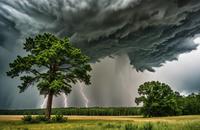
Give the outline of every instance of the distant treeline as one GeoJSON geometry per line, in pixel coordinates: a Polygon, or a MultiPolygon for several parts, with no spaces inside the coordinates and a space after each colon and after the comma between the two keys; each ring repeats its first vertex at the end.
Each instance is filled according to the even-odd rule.
{"type": "MultiPolygon", "coordinates": [[[[52,109],[52,114],[56,114],[71,115],[82,115],[95,116],[99,115],[106,116],[117,116],[134,115],[141,115],[140,111],[140,107],[114,107],[110,108],[100,107],[93,107],[89,108],[56,108],[52,109]]],[[[43,109],[26,109],[24,110],[0,110],[0,115],[40,115],[44,114],[45,110],[43,109]]]]}
{"type": "Polygon", "coordinates": [[[196,94],[194,93],[193,93],[187,96],[182,96],[178,94],[177,95],[177,99],[176,97],[178,107],[180,108],[180,115],[199,115],[200,113],[200,92],[196,94]]]}

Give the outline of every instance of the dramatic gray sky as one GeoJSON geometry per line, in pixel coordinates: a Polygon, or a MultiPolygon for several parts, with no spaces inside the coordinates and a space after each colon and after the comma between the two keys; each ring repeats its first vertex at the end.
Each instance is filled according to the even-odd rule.
{"type": "Polygon", "coordinates": [[[157,80],[167,83],[174,89],[184,94],[200,91],[199,83],[200,71],[198,68],[200,64],[200,49],[198,46],[200,39],[195,40],[200,32],[200,0],[117,0],[29,0],[0,0],[0,94],[0,108],[24,108],[41,107],[43,99],[33,87],[29,89],[23,94],[18,94],[18,90],[16,87],[20,82],[7,77],[5,73],[9,69],[8,64],[18,55],[26,55],[22,48],[25,37],[32,36],[38,33],[50,32],[60,37],[68,36],[73,44],[83,50],[83,52],[90,56],[93,69],[91,73],[92,77],[92,85],[86,87],[82,84],[75,85],[74,89],[67,99],[67,103],[64,103],[64,95],[54,100],[54,106],[89,106],[134,106],[134,99],[137,95],[137,87],[146,81],[157,80]]]}

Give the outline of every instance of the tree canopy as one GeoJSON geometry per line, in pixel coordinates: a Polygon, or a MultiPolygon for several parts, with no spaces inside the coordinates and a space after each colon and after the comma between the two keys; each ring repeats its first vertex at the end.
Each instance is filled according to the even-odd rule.
{"type": "MultiPolygon", "coordinates": [[[[29,37],[24,44],[24,48],[28,54],[25,57],[17,56],[16,60],[12,63],[10,63],[10,71],[6,74],[12,78],[19,77],[22,82],[20,86],[19,85],[20,92],[24,92],[28,87],[32,86],[36,86],[42,95],[48,95],[48,101],[47,106],[50,112],[51,107],[53,95],[58,95],[63,92],[66,94],[70,93],[72,89],[72,85],[79,81],[86,84],[90,84],[90,75],[87,73],[92,70],[88,63],[89,59],[86,55],[82,54],[81,50],[72,46],[68,38],[60,39],[52,34],[48,33],[43,33],[45,34],[35,36],[34,38],[29,37]]],[[[47,116],[50,117],[50,115],[47,116]]]]}
{"type": "Polygon", "coordinates": [[[143,103],[142,112],[146,117],[158,116],[162,116],[177,115],[180,113],[180,110],[177,104],[176,95],[176,93],[171,89],[169,85],[162,83],[154,81],[150,82],[147,82],[139,86],[138,92],[140,96],[141,97],[136,98],[135,101],[138,105],[141,103],[143,103]]]}
{"type": "Polygon", "coordinates": [[[181,114],[184,115],[191,115],[200,114],[200,92],[198,93],[193,93],[187,96],[178,95],[177,98],[178,105],[181,109],[182,110],[181,114]]]}

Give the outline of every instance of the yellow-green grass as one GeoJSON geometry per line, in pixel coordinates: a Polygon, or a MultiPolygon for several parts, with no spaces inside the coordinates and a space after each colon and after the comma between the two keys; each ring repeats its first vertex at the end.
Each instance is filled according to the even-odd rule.
{"type": "Polygon", "coordinates": [[[200,115],[196,115],[198,116],[183,116],[167,117],[145,118],[138,116],[68,116],[68,122],[64,123],[49,123],[29,124],[25,124],[20,120],[22,116],[0,116],[0,130],[40,130],[38,129],[45,130],[102,130],[106,129],[111,130],[130,130],[134,129],[139,130],[145,130],[145,128],[150,128],[152,125],[152,130],[200,130],[200,115]]]}

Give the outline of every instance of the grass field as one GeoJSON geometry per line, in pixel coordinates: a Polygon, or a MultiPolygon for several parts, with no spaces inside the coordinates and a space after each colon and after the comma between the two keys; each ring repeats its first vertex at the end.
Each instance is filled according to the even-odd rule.
{"type": "Polygon", "coordinates": [[[20,120],[22,116],[15,116],[4,115],[0,116],[0,130],[40,130],[38,129],[45,130],[200,130],[200,115],[194,116],[181,116],[173,117],[147,118],[143,118],[139,116],[68,116],[68,122],[64,123],[53,123],[47,124],[49,123],[31,124],[25,124],[21,121],[20,120]]]}

